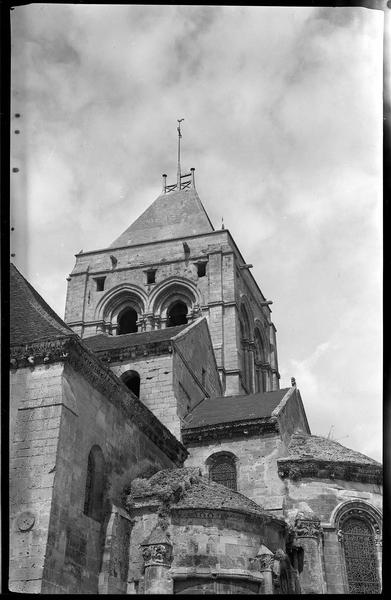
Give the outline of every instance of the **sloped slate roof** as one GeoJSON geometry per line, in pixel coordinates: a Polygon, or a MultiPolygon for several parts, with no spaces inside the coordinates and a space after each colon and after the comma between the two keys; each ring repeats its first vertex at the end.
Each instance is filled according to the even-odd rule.
{"type": "Polygon", "coordinates": [[[218,424],[271,417],[273,411],[278,405],[286,393],[292,388],[286,388],[278,390],[247,395],[207,398],[196,407],[191,415],[191,419],[183,429],[186,430],[218,424]]]}
{"type": "Polygon", "coordinates": [[[11,263],[10,268],[10,342],[11,346],[30,344],[41,340],[56,339],[60,337],[75,336],[75,334],[62,320],[43,299],[21,274],[15,266],[11,263]]]}
{"type": "Polygon", "coordinates": [[[171,339],[188,326],[187,324],[178,326],[166,328],[164,329],[113,336],[101,334],[83,339],[83,341],[88,348],[95,352],[141,345],[166,341],[171,339]]]}
{"type": "Polygon", "coordinates": [[[311,458],[322,461],[326,461],[350,463],[370,465],[376,465],[380,466],[381,463],[363,454],[348,448],[335,441],[320,436],[300,434],[293,434],[288,449],[289,456],[286,459],[301,460],[307,460],[311,458]]]}
{"type": "Polygon", "coordinates": [[[109,247],[114,248],[182,237],[212,232],[214,229],[195,189],[191,188],[161,195],[149,206],[139,218],[134,221],[109,247]]]}

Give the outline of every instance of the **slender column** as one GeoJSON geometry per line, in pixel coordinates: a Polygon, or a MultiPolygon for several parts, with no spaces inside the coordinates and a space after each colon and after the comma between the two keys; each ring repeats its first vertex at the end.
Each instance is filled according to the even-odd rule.
{"type": "Polygon", "coordinates": [[[257,558],[259,562],[259,569],[263,576],[264,580],[262,588],[262,594],[274,594],[273,585],[272,572],[274,561],[274,555],[265,545],[261,545],[257,555],[257,558]]]}
{"type": "Polygon", "coordinates": [[[255,363],[256,349],[254,341],[249,341],[248,349],[249,363],[249,368],[250,366],[249,373],[249,385],[250,389],[249,391],[250,393],[254,393],[256,389],[255,378],[255,363]]]}
{"type": "Polygon", "coordinates": [[[150,331],[154,329],[155,321],[155,319],[153,313],[149,313],[144,315],[145,323],[145,331],[150,331]]]}
{"type": "Polygon", "coordinates": [[[295,535],[295,543],[296,547],[301,547],[304,551],[304,561],[303,570],[300,576],[300,580],[303,593],[310,593],[319,594],[326,593],[326,587],[323,575],[322,563],[321,542],[323,531],[320,525],[320,520],[314,515],[306,515],[304,516],[299,513],[296,519],[294,531],[295,535]]]}
{"type": "Polygon", "coordinates": [[[146,320],[145,315],[143,315],[137,320],[136,324],[138,329],[138,332],[146,331],[146,320]]]}
{"type": "Polygon", "coordinates": [[[380,586],[382,585],[382,537],[381,533],[377,533],[375,537],[375,543],[376,551],[377,563],[380,586]]]}

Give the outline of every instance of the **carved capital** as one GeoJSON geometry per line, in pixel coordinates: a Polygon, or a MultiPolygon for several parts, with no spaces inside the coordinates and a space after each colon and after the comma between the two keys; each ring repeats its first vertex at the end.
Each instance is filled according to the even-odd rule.
{"type": "Polygon", "coordinates": [[[323,533],[323,529],[321,528],[319,519],[303,518],[296,519],[294,531],[297,539],[304,538],[312,538],[319,539],[323,533]]]}
{"type": "Polygon", "coordinates": [[[272,570],[274,562],[274,554],[268,555],[264,555],[258,556],[254,558],[249,558],[249,571],[259,571],[272,570]]]}
{"type": "Polygon", "coordinates": [[[160,544],[156,544],[150,545],[143,547],[142,552],[143,557],[144,561],[144,566],[147,567],[154,565],[163,565],[168,567],[171,565],[172,557],[172,545],[167,543],[160,544]]]}

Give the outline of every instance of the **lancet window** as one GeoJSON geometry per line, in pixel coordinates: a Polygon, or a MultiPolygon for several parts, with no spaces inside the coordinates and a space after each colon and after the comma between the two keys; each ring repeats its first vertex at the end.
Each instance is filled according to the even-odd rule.
{"type": "Polygon", "coordinates": [[[84,513],[95,520],[100,521],[103,516],[104,486],[105,488],[105,463],[103,453],[100,447],[95,445],[91,450],[88,457],[86,483],[85,494],[84,513]]]}

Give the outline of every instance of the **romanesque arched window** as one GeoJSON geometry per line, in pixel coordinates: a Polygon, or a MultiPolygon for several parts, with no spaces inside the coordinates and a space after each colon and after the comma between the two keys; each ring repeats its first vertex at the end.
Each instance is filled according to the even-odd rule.
{"type": "Polygon", "coordinates": [[[140,376],[138,372],[133,370],[129,371],[128,371],[121,376],[121,378],[124,383],[128,388],[130,390],[139,398],[140,394],[140,376]]]}
{"type": "Polygon", "coordinates": [[[210,456],[207,462],[209,466],[209,478],[210,480],[225,486],[230,489],[237,491],[237,480],[236,461],[236,457],[229,453],[223,452],[210,456]]]}
{"type": "Polygon", "coordinates": [[[124,334],[137,332],[138,328],[137,324],[138,316],[136,310],[130,307],[123,309],[123,311],[119,314],[118,318],[117,335],[121,335],[124,334]]]}
{"type": "Polygon", "coordinates": [[[346,592],[353,594],[367,594],[380,593],[380,563],[381,527],[379,514],[373,507],[365,503],[353,501],[348,503],[340,508],[336,520],[336,526],[338,530],[338,537],[341,543],[341,549],[345,567],[346,585],[346,592]]]}
{"type": "Polygon", "coordinates": [[[84,513],[88,516],[98,521],[102,520],[103,514],[104,491],[105,483],[105,463],[103,453],[100,447],[96,445],[91,448],[88,458],[85,494],[84,513]]]}
{"type": "Polygon", "coordinates": [[[377,558],[374,532],[371,526],[364,518],[353,516],[346,519],[343,523],[341,529],[343,547],[348,587],[348,593],[361,594],[367,594],[380,593],[377,563],[377,558]]]}
{"type": "Polygon", "coordinates": [[[178,326],[178,325],[187,324],[188,320],[187,315],[188,311],[188,307],[185,303],[181,301],[177,301],[168,308],[167,315],[167,327],[178,326]]]}

